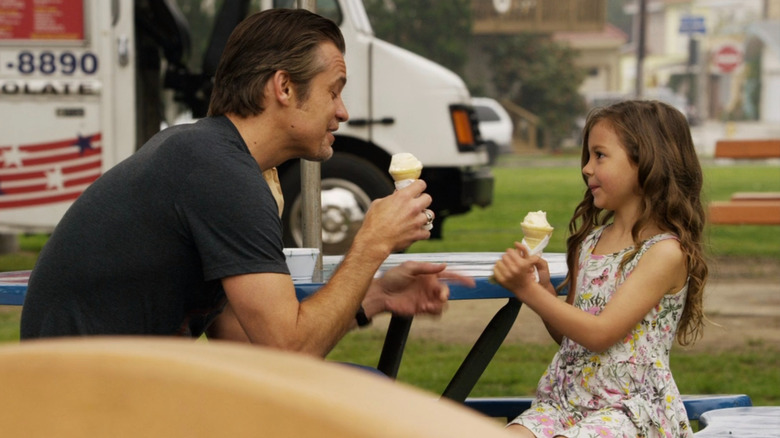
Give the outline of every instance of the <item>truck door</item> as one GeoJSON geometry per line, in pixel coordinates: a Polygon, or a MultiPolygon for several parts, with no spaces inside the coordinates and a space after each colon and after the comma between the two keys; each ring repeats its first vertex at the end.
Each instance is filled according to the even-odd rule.
{"type": "Polygon", "coordinates": [[[77,0],[21,0],[7,3],[0,10],[0,122],[3,134],[0,138],[0,231],[51,231],[72,201],[103,172],[133,152],[135,135],[133,60],[131,56],[133,22],[131,1],[77,0]]]}

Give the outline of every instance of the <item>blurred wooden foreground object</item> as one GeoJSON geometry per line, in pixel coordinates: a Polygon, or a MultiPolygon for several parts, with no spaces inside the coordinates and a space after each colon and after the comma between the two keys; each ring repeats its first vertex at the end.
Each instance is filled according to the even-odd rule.
{"type": "Polygon", "coordinates": [[[130,437],[148,436],[187,437],[243,436],[292,437],[312,436],[323,437],[511,437],[499,423],[481,416],[464,407],[409,386],[343,365],[257,347],[215,342],[210,343],[171,339],[114,337],[31,341],[0,347],[0,427],[4,436],[45,437],[78,437],[93,436],[130,437]]]}
{"type": "MultiPolygon", "coordinates": [[[[749,193],[735,193],[729,201],[712,201],[709,206],[709,222],[715,224],[780,225],[780,192],[759,193],[751,192],[749,193]]],[[[756,140],[721,140],[716,143],[715,158],[742,159],[754,160],[780,158],[780,139],[756,140]]]]}

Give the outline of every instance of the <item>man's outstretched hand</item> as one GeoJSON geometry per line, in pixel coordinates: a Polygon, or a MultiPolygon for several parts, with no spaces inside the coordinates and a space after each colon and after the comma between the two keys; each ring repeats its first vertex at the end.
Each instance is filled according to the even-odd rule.
{"type": "Polygon", "coordinates": [[[407,316],[419,314],[429,314],[438,315],[443,312],[449,297],[449,283],[454,282],[471,287],[475,286],[474,279],[446,270],[446,264],[436,264],[424,262],[406,261],[400,265],[387,271],[381,278],[377,280],[378,291],[383,297],[384,306],[382,310],[388,311],[398,315],[407,316]]]}

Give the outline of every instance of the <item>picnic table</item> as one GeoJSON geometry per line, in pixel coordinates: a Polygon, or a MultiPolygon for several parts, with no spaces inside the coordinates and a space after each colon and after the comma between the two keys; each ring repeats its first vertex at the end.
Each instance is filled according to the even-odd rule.
{"type": "MultiPolygon", "coordinates": [[[[384,262],[377,275],[408,260],[412,260],[435,263],[447,263],[449,270],[474,278],[477,287],[472,288],[456,284],[450,285],[450,300],[495,299],[504,299],[508,302],[501,307],[487,324],[481,334],[444,391],[442,396],[455,401],[464,402],[503,342],[516,319],[522,303],[508,290],[490,280],[493,267],[504,252],[454,252],[443,253],[393,254],[384,262]]],[[[386,375],[395,378],[398,372],[413,318],[392,315],[377,368],[386,375]]],[[[548,263],[553,285],[557,287],[565,278],[567,271],[564,253],[546,253],[542,255],[548,263]]],[[[327,279],[340,261],[341,256],[323,256],[323,278],[327,279]]],[[[301,299],[317,290],[322,284],[296,284],[296,289],[301,299]]]]}
{"type": "MultiPolygon", "coordinates": [[[[450,285],[450,300],[499,299],[507,301],[486,324],[485,328],[444,391],[442,396],[462,403],[474,387],[507,335],[518,315],[521,305],[511,292],[489,280],[494,264],[502,257],[503,252],[456,252],[446,253],[393,254],[384,262],[377,275],[408,260],[422,261],[436,263],[447,263],[449,270],[475,278],[476,287],[472,288],[456,284],[450,285]]],[[[392,315],[377,368],[393,379],[397,376],[413,318],[392,315]]],[[[0,272],[0,305],[23,305],[30,271],[0,272]]],[[[323,256],[323,282],[313,282],[309,280],[295,280],[297,298],[302,300],[317,291],[330,276],[343,256],[323,256]]],[[[544,257],[548,262],[553,284],[557,286],[565,277],[567,270],[564,253],[545,253],[544,257]]]]}
{"type": "Polygon", "coordinates": [[[694,435],[698,437],[714,438],[718,437],[729,438],[763,438],[780,437],[780,406],[756,406],[752,407],[736,407],[712,410],[701,414],[700,421],[701,431],[694,435]]]}
{"type": "MultiPolygon", "coordinates": [[[[442,397],[460,403],[487,416],[508,418],[520,413],[530,405],[532,397],[493,397],[467,398],[471,391],[502,343],[517,318],[521,305],[511,292],[489,280],[493,266],[503,253],[498,252],[469,253],[395,254],[390,256],[382,266],[377,275],[390,268],[409,260],[448,264],[448,269],[475,278],[476,288],[452,284],[450,290],[450,300],[495,299],[508,300],[492,317],[444,391],[442,397]]],[[[754,412],[762,415],[767,412],[777,416],[779,408],[770,411],[730,411],[720,408],[751,407],[752,403],[748,395],[718,395],[692,396],[683,396],[690,418],[708,424],[707,436],[727,436],[714,433],[721,426],[711,427],[725,422],[730,425],[732,412],[754,412]],[[702,415],[709,411],[713,413],[708,416],[702,415]],[[720,410],[726,415],[721,419],[720,410]]],[[[390,322],[377,368],[390,377],[396,377],[413,319],[394,315],[390,322]]],[[[0,272],[0,305],[23,305],[30,271],[0,272]]],[[[295,281],[296,293],[299,299],[304,299],[318,290],[340,262],[342,256],[324,256],[323,261],[323,282],[313,282],[309,280],[295,281]]],[[[558,286],[566,276],[565,253],[545,253],[544,257],[548,262],[553,283],[558,286]]],[[[760,436],[734,434],[729,436],[760,436]]],[[[780,436],[776,435],[766,435],[766,430],[762,436],[780,436]]],[[[767,430],[780,430],[776,427],[767,430]]]]}

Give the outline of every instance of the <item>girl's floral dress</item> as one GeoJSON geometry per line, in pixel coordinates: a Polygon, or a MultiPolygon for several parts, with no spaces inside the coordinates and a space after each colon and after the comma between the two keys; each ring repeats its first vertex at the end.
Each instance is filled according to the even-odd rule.
{"type": "MultiPolygon", "coordinates": [[[[669,367],[669,356],[683,309],[688,289],[687,285],[673,295],[667,294],[624,339],[602,353],[595,353],[564,337],[559,350],[539,382],[536,397],[531,408],[512,421],[528,428],[539,437],[565,436],[572,437],[691,437],[692,433],[682,401],[669,367]]],[[[623,256],[634,248],[607,255],[592,254],[604,227],[599,227],[584,240],[579,258],[579,271],[576,286],[575,306],[594,315],[600,313],[617,289],[630,274],[643,254],[654,244],[662,240],[677,238],[671,234],[659,234],[645,241],[636,256],[626,264],[623,272],[617,271],[623,256]]]]}

